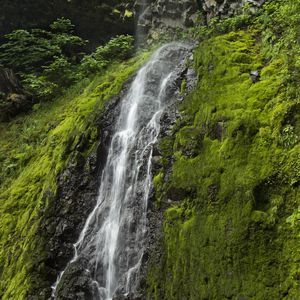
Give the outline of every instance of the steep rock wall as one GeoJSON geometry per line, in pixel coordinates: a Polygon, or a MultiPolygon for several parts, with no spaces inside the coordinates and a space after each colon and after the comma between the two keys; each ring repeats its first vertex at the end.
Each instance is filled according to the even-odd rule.
{"type": "Polygon", "coordinates": [[[207,19],[218,16],[231,16],[238,12],[240,12],[243,7],[243,6],[247,5],[251,7],[254,9],[261,7],[266,0],[243,0],[239,1],[233,0],[197,0],[198,3],[201,7],[203,11],[206,15],[207,19]]]}
{"type": "Polygon", "coordinates": [[[232,0],[148,0],[137,0],[135,5],[137,13],[140,12],[137,22],[139,30],[147,35],[149,39],[160,39],[167,33],[169,34],[181,32],[186,29],[193,26],[207,23],[211,18],[218,17],[227,17],[242,12],[243,7],[247,6],[254,11],[263,5],[266,0],[244,0],[240,1],[232,0]]]}

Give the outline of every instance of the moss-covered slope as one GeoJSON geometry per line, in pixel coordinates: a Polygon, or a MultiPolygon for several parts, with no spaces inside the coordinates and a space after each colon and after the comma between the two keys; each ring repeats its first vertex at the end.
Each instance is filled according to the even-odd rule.
{"type": "Polygon", "coordinates": [[[131,61],[112,66],[102,75],[97,76],[91,80],[87,79],[66,92],[65,96],[53,102],[36,105],[33,112],[8,123],[0,123],[0,204],[0,299],[7,299],[47,299],[46,295],[36,293],[44,288],[50,288],[51,284],[45,279],[50,275],[46,273],[45,262],[51,250],[48,246],[43,234],[39,231],[44,214],[51,210],[51,206],[56,204],[51,202],[55,198],[58,177],[68,164],[70,158],[79,151],[82,156],[86,156],[90,153],[97,142],[98,130],[96,120],[103,109],[105,104],[111,97],[120,93],[123,85],[142,63],[147,55],[143,54],[131,61]],[[83,132],[86,138],[85,147],[78,150],[78,146],[83,132]]]}
{"type": "Polygon", "coordinates": [[[148,277],[148,299],[190,299],[256,299],[300,299],[300,195],[300,146],[299,141],[300,127],[298,73],[299,37],[297,27],[299,23],[299,1],[271,1],[259,17],[252,19],[251,25],[242,30],[218,35],[205,40],[195,49],[195,67],[198,73],[199,81],[197,88],[184,102],[181,108],[183,117],[173,129],[173,135],[164,139],[160,146],[163,158],[161,170],[155,179],[157,207],[169,206],[164,215],[163,238],[160,242],[163,257],[152,256],[148,277]],[[168,161],[175,159],[170,177],[168,173],[168,161]]]}

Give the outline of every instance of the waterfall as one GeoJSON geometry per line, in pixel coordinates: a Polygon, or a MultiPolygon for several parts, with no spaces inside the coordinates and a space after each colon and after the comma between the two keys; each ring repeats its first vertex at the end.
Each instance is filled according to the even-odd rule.
{"type": "Polygon", "coordinates": [[[138,11],[136,23],[135,29],[136,28],[135,36],[136,40],[136,46],[138,47],[142,45],[145,40],[147,34],[148,28],[146,22],[147,24],[146,18],[147,20],[147,13],[150,13],[149,8],[150,10],[151,4],[149,0],[138,0],[134,3],[136,3],[136,10],[138,11]]]}
{"type": "Polygon", "coordinates": [[[147,235],[147,208],[152,179],[151,168],[153,146],[157,141],[160,130],[160,120],[163,112],[168,106],[172,97],[168,94],[178,77],[176,71],[179,64],[183,61],[187,54],[188,47],[178,43],[170,43],[157,50],[147,64],[140,69],[126,95],[121,101],[121,107],[119,116],[115,126],[105,165],[102,172],[97,203],[87,220],[78,240],[74,246],[75,254],[53,288],[53,295],[55,299],[56,288],[73,264],[81,260],[85,262],[85,271],[90,277],[91,299],[110,300],[119,295],[125,297],[135,292],[139,283],[139,273],[145,246],[145,239],[147,235]]]}

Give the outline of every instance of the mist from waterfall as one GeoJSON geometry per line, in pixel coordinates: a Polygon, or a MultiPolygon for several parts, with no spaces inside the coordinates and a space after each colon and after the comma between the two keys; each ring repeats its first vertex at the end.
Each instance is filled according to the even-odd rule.
{"type": "Polygon", "coordinates": [[[138,12],[137,17],[136,24],[135,29],[136,27],[135,34],[135,39],[137,48],[138,48],[142,45],[145,40],[147,33],[147,27],[145,23],[145,16],[147,13],[150,6],[150,0],[137,0],[136,3],[137,8],[136,8],[138,12]]]}

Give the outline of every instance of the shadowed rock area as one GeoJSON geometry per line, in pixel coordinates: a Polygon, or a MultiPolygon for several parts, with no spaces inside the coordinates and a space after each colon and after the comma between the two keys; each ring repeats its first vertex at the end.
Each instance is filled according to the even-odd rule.
{"type": "Polygon", "coordinates": [[[23,89],[15,74],[14,74],[12,70],[0,67],[0,121],[8,121],[16,115],[22,112],[26,112],[29,108],[30,109],[33,103],[33,100],[31,96],[23,90],[23,89]]]}

